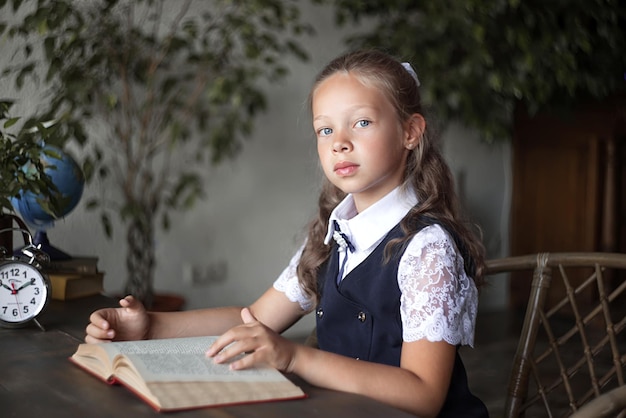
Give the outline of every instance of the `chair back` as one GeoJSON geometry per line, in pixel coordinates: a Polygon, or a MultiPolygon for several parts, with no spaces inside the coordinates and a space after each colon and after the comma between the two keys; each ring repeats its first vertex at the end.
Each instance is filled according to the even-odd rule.
{"type": "Polygon", "coordinates": [[[505,417],[554,417],[571,415],[584,405],[605,393],[625,384],[626,360],[626,254],[610,253],[542,253],[533,255],[510,257],[487,261],[487,275],[508,272],[525,271],[532,283],[521,332],[512,367],[505,408],[505,417]],[[560,280],[559,289],[564,289],[561,295],[548,295],[551,287],[560,280]]]}

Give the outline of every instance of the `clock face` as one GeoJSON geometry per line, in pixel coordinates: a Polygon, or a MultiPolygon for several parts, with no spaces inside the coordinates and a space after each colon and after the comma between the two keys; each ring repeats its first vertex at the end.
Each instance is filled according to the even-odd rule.
{"type": "Polygon", "coordinates": [[[35,267],[26,263],[18,261],[10,261],[0,265],[0,322],[16,325],[30,321],[40,313],[48,302],[49,294],[49,290],[47,282],[39,270],[35,267]]]}

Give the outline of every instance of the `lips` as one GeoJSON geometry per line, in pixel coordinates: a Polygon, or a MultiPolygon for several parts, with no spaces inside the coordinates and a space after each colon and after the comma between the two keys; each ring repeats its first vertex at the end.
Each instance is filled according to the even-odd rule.
{"type": "Polygon", "coordinates": [[[359,166],[356,164],[351,162],[345,161],[344,161],[337,163],[334,167],[334,171],[337,175],[342,176],[348,176],[352,174],[357,170],[359,166]]]}

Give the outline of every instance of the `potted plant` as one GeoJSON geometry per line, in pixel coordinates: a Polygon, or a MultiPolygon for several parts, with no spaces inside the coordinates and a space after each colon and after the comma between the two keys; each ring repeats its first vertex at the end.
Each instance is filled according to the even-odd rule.
{"type": "Polygon", "coordinates": [[[532,115],[547,110],[563,112],[585,100],[602,100],[624,92],[624,80],[626,68],[626,39],[623,28],[626,21],[626,3],[618,1],[598,2],[592,6],[584,0],[530,4],[523,1],[500,1],[468,0],[456,2],[398,2],[386,0],[370,1],[365,7],[362,0],[316,0],[334,5],[339,26],[371,18],[364,30],[346,40],[353,46],[373,46],[386,48],[414,62],[420,77],[425,101],[435,109],[441,119],[456,119],[477,130],[486,142],[511,139],[515,109],[523,107],[532,115]]]}
{"type": "Polygon", "coordinates": [[[39,116],[44,120],[54,119],[56,138],[76,138],[85,142],[83,169],[88,180],[98,179],[116,188],[88,201],[88,208],[98,210],[107,236],[113,234],[111,216],[118,216],[125,228],[128,248],[126,293],[135,295],[150,307],[153,295],[153,276],[155,261],[153,240],[156,228],[169,229],[172,213],[192,206],[203,194],[202,167],[208,164],[216,164],[237,154],[245,137],[251,133],[254,118],[265,107],[265,96],[259,84],[278,80],[287,73],[282,59],[287,53],[306,60],[307,55],[296,41],[298,35],[312,31],[300,22],[298,6],[282,0],[218,0],[210,2],[147,0],[130,1],[118,0],[79,2],[68,0],[39,0],[34,8],[15,0],[3,2],[20,12],[19,19],[0,25],[24,55],[25,59],[7,69],[5,73],[14,75],[17,88],[29,75],[42,78],[50,100],[39,116]]]}
{"type": "MultiPolygon", "coordinates": [[[[56,189],[50,178],[44,171],[44,167],[41,157],[44,151],[41,143],[34,133],[37,127],[32,121],[27,121],[23,129],[15,131],[20,118],[11,116],[10,111],[14,103],[12,100],[2,99],[0,103],[0,230],[14,227],[12,218],[6,215],[15,212],[11,200],[19,198],[22,193],[27,192],[40,196],[39,205],[52,215],[58,212],[59,204],[55,191],[56,189]]],[[[0,233],[0,246],[9,252],[13,250],[12,234],[8,232],[0,233]]]]}

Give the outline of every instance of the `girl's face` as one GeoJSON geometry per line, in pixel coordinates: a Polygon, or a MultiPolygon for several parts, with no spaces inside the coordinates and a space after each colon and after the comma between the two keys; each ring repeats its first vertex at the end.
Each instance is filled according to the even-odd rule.
{"type": "Polygon", "coordinates": [[[414,115],[403,129],[393,106],[380,90],[373,85],[365,85],[354,75],[343,73],[336,73],[319,84],[312,97],[313,124],[317,139],[317,147],[320,160],[324,173],[332,183],[346,193],[351,193],[354,198],[357,210],[361,212],[383,197],[403,182],[403,175],[409,149],[416,145],[423,130],[423,118],[419,115],[414,115]],[[414,120],[421,121],[421,131],[416,131],[414,120]]]}

